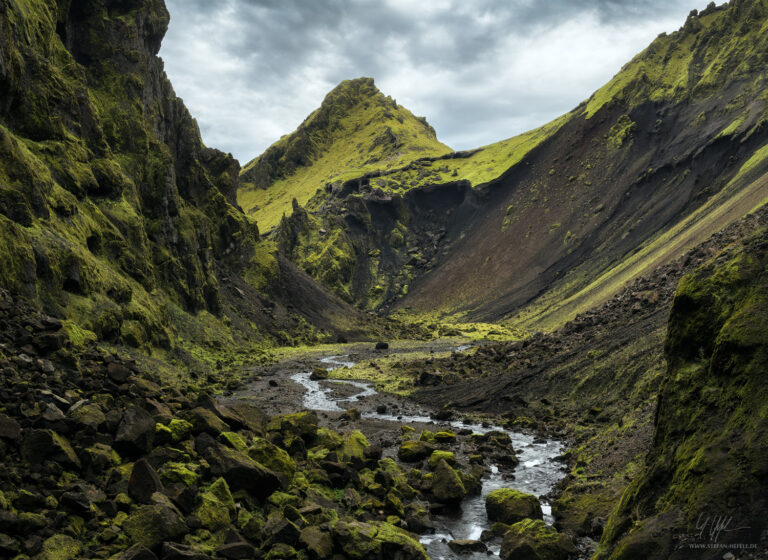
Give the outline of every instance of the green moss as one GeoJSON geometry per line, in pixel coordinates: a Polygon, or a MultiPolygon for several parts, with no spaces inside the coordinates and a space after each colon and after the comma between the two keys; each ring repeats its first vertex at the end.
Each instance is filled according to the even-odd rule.
{"type": "Polygon", "coordinates": [[[159,472],[161,479],[164,483],[175,483],[179,482],[187,486],[192,486],[198,483],[200,476],[196,471],[197,465],[174,462],[167,462],[162,467],[159,472]]]}
{"type": "Polygon", "coordinates": [[[247,452],[250,457],[269,469],[285,475],[289,480],[293,479],[297,469],[296,464],[287,452],[263,438],[254,437],[251,441],[247,452]]]}
{"type": "Polygon", "coordinates": [[[428,460],[428,465],[430,469],[434,470],[437,466],[438,462],[442,460],[446,461],[450,466],[456,466],[457,462],[454,453],[448,451],[434,450],[428,460]]]}
{"type": "Polygon", "coordinates": [[[74,560],[79,557],[82,551],[82,544],[68,535],[57,534],[45,540],[43,544],[41,555],[41,560],[74,560]]]}
{"type": "Polygon", "coordinates": [[[226,481],[220,477],[204,492],[200,496],[200,503],[194,514],[200,519],[202,526],[212,531],[216,531],[227,527],[231,522],[231,517],[235,512],[235,504],[226,481]]]}
{"type": "Polygon", "coordinates": [[[349,462],[365,462],[365,450],[369,445],[369,444],[363,433],[358,430],[357,429],[344,438],[344,442],[339,455],[342,460],[349,462]]]}
{"type": "Polygon", "coordinates": [[[609,132],[607,139],[608,144],[613,148],[618,149],[622,147],[630,141],[634,132],[637,128],[637,124],[627,115],[623,114],[612,127],[609,132]]]}

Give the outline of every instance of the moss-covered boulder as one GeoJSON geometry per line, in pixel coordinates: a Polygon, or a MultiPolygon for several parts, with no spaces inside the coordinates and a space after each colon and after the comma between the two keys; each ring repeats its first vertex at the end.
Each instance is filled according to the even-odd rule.
{"type": "Polygon", "coordinates": [[[371,558],[396,558],[404,560],[427,560],[428,556],[415,536],[393,525],[386,523],[352,521],[340,520],[333,527],[333,537],[343,551],[345,558],[360,560],[371,558]]]}
{"type": "Polygon", "coordinates": [[[339,457],[342,461],[352,463],[361,467],[366,461],[365,451],[369,444],[364,434],[357,429],[345,437],[339,455],[339,457]]]}
{"type": "Polygon", "coordinates": [[[398,458],[402,461],[408,463],[414,463],[419,462],[429,457],[434,450],[434,447],[428,443],[420,440],[418,441],[406,441],[401,444],[398,451],[398,458]]]}
{"type": "Polygon", "coordinates": [[[215,531],[226,527],[230,524],[232,517],[235,513],[235,504],[228,485],[223,478],[219,478],[204,492],[200,496],[200,502],[195,512],[200,521],[202,526],[212,531],[215,531]]]}
{"type": "Polygon", "coordinates": [[[195,434],[206,433],[212,436],[216,437],[222,432],[228,431],[228,425],[209,409],[198,407],[186,413],[185,418],[192,426],[192,432],[195,434]]]}
{"type": "Polygon", "coordinates": [[[434,470],[440,460],[445,460],[448,464],[452,466],[456,466],[457,462],[454,453],[447,451],[435,450],[430,456],[428,460],[428,465],[430,469],[434,470]]]}
{"type": "Polygon", "coordinates": [[[302,530],[300,536],[300,543],[309,551],[313,558],[317,558],[319,560],[323,560],[331,557],[333,553],[333,541],[331,535],[326,531],[321,530],[317,527],[311,526],[302,530]]]}
{"type": "Polygon", "coordinates": [[[502,543],[500,554],[501,560],[567,560],[576,550],[570,537],[560,533],[552,527],[540,520],[526,519],[512,525],[505,534],[502,543]]]}
{"type": "Polygon", "coordinates": [[[138,507],[123,523],[123,529],[128,536],[132,544],[140,544],[150,549],[155,549],[164,541],[177,539],[188,532],[187,526],[179,512],[172,508],[162,504],[153,504],[138,507]]]}
{"type": "Polygon", "coordinates": [[[79,407],[69,414],[71,418],[83,426],[91,428],[95,430],[99,428],[106,420],[106,416],[99,405],[95,403],[90,403],[79,407]]]}
{"type": "Polygon", "coordinates": [[[486,510],[489,520],[494,521],[498,521],[508,524],[512,524],[525,519],[543,519],[543,514],[540,503],[537,497],[514,489],[507,488],[503,488],[490,492],[486,498],[486,510]]]}
{"type": "Polygon", "coordinates": [[[46,460],[50,460],[58,462],[66,466],[77,467],[81,466],[80,461],[67,438],[52,430],[30,430],[25,432],[22,444],[22,457],[31,463],[40,463],[46,460]]]}
{"type": "Polygon", "coordinates": [[[319,427],[317,431],[316,442],[318,446],[331,450],[335,450],[343,444],[343,438],[337,433],[325,427],[319,427]]]}
{"type": "Polygon", "coordinates": [[[439,443],[453,443],[457,441],[457,436],[455,433],[448,431],[439,431],[434,434],[434,440],[439,443]]]}
{"type": "Polygon", "coordinates": [[[82,550],[82,544],[70,536],[62,534],[57,534],[52,536],[44,541],[40,555],[40,560],[74,560],[80,557],[82,550]]]}
{"type": "Polygon", "coordinates": [[[264,560],[292,560],[300,558],[299,553],[291,546],[283,543],[279,543],[269,548],[264,560]]]}
{"type": "Polygon", "coordinates": [[[432,482],[432,494],[437,501],[444,504],[454,504],[459,502],[468,494],[459,475],[444,459],[440,459],[437,464],[432,482]]]}
{"type": "Polygon", "coordinates": [[[249,457],[266,467],[277,473],[284,475],[290,482],[297,470],[296,464],[287,452],[263,438],[258,437],[254,437],[251,441],[247,452],[249,457]]]}
{"type": "Polygon", "coordinates": [[[225,446],[217,442],[208,434],[202,434],[195,440],[195,446],[199,453],[208,461],[212,475],[223,477],[233,490],[246,490],[259,499],[265,499],[282,485],[278,476],[273,472],[243,453],[225,446]]]}

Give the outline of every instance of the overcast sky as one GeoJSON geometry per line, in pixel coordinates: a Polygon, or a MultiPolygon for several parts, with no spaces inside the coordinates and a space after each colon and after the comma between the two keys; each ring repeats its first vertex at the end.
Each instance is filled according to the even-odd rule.
{"type": "Polygon", "coordinates": [[[281,136],[294,130],[340,80],[364,76],[373,76],[379,89],[434,125],[440,140],[455,149],[468,149],[500,140],[539,126],[573,108],[614,75],[626,62],[659,34],[679,29],[691,8],[704,9],[706,0],[166,0],[172,20],[160,54],[176,91],[199,122],[205,144],[232,153],[244,164],[281,136]]]}

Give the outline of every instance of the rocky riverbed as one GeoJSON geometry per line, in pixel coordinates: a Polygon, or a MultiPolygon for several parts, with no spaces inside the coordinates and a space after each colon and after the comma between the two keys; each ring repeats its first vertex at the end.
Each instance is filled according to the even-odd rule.
{"type": "MultiPolygon", "coordinates": [[[[324,379],[323,371],[341,370],[337,377],[360,360],[370,360],[389,352],[357,345],[350,348],[347,354],[294,360],[255,370],[253,378],[240,390],[228,395],[224,403],[265,401],[278,410],[314,410],[323,425],[339,430],[358,430],[366,434],[369,441],[382,449],[382,456],[404,464],[429,465],[428,456],[418,456],[422,445],[428,446],[429,453],[449,455],[454,466],[476,466],[481,486],[450,507],[440,504],[432,509],[431,527],[425,527],[420,539],[431,558],[479,558],[499,553],[506,527],[490,520],[486,511],[486,499],[491,492],[504,488],[513,488],[542,498],[542,519],[551,524],[551,511],[546,496],[564,473],[563,464],[557,460],[564,448],[561,442],[503,429],[486,422],[480,423],[472,419],[449,419],[408,400],[377,392],[371,383],[345,379],[324,379]],[[413,449],[417,455],[404,463],[404,449],[413,449]]],[[[457,347],[437,340],[423,347],[409,347],[410,351],[437,350],[468,350],[470,345],[457,347]]],[[[405,355],[408,351],[401,348],[391,350],[405,355]]]]}

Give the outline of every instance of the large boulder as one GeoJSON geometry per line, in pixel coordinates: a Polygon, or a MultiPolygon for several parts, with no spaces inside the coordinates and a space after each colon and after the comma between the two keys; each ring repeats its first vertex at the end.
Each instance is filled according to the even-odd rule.
{"type": "Polygon", "coordinates": [[[226,447],[217,442],[209,435],[203,433],[195,441],[196,450],[209,462],[212,475],[223,477],[233,490],[246,490],[258,499],[265,499],[281,486],[280,480],[276,473],[267,469],[240,451],[226,447]]]}
{"type": "Polygon", "coordinates": [[[467,494],[465,487],[459,475],[444,459],[440,459],[435,469],[432,485],[432,493],[434,498],[439,502],[443,504],[455,504],[461,501],[467,494]]]}
{"type": "Polygon", "coordinates": [[[429,457],[434,450],[434,446],[424,441],[404,441],[401,445],[398,451],[398,458],[402,461],[408,463],[414,463],[419,462],[429,457]]]}
{"type": "Polygon", "coordinates": [[[123,416],[118,426],[114,444],[117,451],[122,455],[132,456],[146,454],[151,451],[154,440],[156,428],[156,423],[153,417],[146,411],[136,406],[130,406],[124,411],[123,416]]]}
{"type": "Polygon", "coordinates": [[[543,514],[538,497],[508,488],[503,488],[490,492],[486,498],[486,510],[489,520],[509,524],[516,523],[525,519],[543,519],[543,514]]]}
{"type": "Polygon", "coordinates": [[[185,419],[192,424],[194,434],[206,433],[212,436],[216,437],[222,432],[228,431],[229,427],[219,416],[209,409],[201,407],[197,407],[185,414],[185,419]]]}
{"type": "Polygon", "coordinates": [[[81,557],[82,548],[82,544],[70,536],[62,534],[56,534],[45,540],[42,546],[42,550],[39,557],[42,560],[74,560],[81,557]]]}
{"type": "Polygon", "coordinates": [[[501,560],[567,560],[576,550],[570,537],[560,533],[552,527],[540,520],[527,519],[512,525],[504,537],[500,553],[501,560]]]}
{"type": "Polygon", "coordinates": [[[25,432],[21,450],[23,458],[31,463],[40,463],[46,460],[58,462],[65,466],[80,467],[81,463],[69,442],[65,437],[51,430],[30,430],[25,432]]]}
{"type": "Polygon", "coordinates": [[[188,528],[179,512],[165,504],[158,503],[150,505],[140,506],[123,522],[123,529],[133,544],[139,544],[149,549],[157,549],[163,542],[175,539],[182,536],[188,532],[188,528]]]}
{"type": "Polygon", "coordinates": [[[163,486],[157,472],[146,460],[142,458],[137,461],[133,466],[128,486],[128,493],[137,503],[148,503],[155,492],[162,492],[163,486]]]}
{"type": "Polygon", "coordinates": [[[15,441],[19,439],[21,433],[21,429],[19,424],[16,420],[1,413],[0,414],[0,438],[15,441]]]}
{"type": "Polygon", "coordinates": [[[287,452],[263,438],[258,437],[254,437],[248,449],[248,456],[269,469],[278,473],[283,474],[291,482],[297,469],[296,464],[287,452]]]}
{"type": "Polygon", "coordinates": [[[231,521],[231,517],[235,512],[235,503],[228,486],[226,482],[223,478],[219,478],[208,489],[200,495],[200,504],[196,513],[203,527],[215,531],[227,527],[231,521]]]}
{"type": "Polygon", "coordinates": [[[400,560],[428,560],[426,553],[415,535],[387,523],[365,523],[358,521],[338,521],[333,528],[334,540],[339,543],[344,552],[345,558],[356,559],[381,558],[396,558],[400,560]]]}
{"type": "Polygon", "coordinates": [[[333,553],[333,541],[329,533],[314,526],[310,526],[302,530],[300,534],[300,543],[311,553],[313,558],[323,560],[331,557],[333,553]]]}

